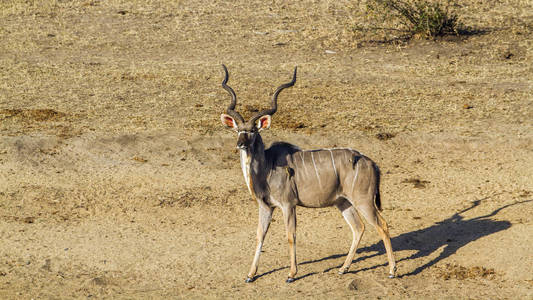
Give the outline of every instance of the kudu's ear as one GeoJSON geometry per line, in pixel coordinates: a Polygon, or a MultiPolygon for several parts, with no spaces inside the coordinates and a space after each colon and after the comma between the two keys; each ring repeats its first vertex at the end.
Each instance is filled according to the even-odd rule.
{"type": "Polygon", "coordinates": [[[226,114],[221,114],[221,121],[223,125],[224,125],[228,128],[235,130],[237,130],[237,126],[236,122],[233,117],[230,116],[226,114]]]}
{"type": "Polygon", "coordinates": [[[262,129],[267,129],[270,127],[271,123],[271,117],[270,115],[266,115],[261,117],[256,121],[256,126],[259,131],[264,130],[262,129]]]}

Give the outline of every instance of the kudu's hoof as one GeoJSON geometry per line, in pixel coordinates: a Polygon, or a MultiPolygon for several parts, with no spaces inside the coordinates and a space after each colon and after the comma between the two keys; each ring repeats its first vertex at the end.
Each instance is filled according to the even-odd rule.
{"type": "Polygon", "coordinates": [[[246,283],[250,283],[254,281],[256,279],[254,278],[247,277],[245,281],[246,283]]]}
{"type": "Polygon", "coordinates": [[[397,267],[395,266],[392,271],[393,272],[389,274],[388,278],[389,278],[391,279],[396,277],[395,274],[397,270],[397,267]]]}
{"type": "Polygon", "coordinates": [[[338,272],[339,275],[342,275],[346,273],[346,270],[342,269],[341,268],[338,272]]]}
{"type": "Polygon", "coordinates": [[[289,277],[286,281],[286,283],[291,283],[295,281],[295,280],[296,279],[292,278],[289,277]]]}

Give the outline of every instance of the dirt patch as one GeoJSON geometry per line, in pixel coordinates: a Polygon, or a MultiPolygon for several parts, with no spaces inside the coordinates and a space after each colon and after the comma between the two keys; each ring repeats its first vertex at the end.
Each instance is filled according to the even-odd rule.
{"type": "Polygon", "coordinates": [[[452,264],[446,264],[441,267],[437,267],[437,277],[445,280],[454,279],[460,280],[481,278],[490,279],[495,279],[497,275],[494,269],[488,269],[484,267],[477,266],[471,267],[465,267],[460,265],[452,264]]]}
{"type": "Polygon", "coordinates": [[[408,178],[410,179],[405,179],[400,182],[403,183],[407,183],[412,184],[414,188],[419,188],[417,189],[425,188],[427,184],[431,183],[430,182],[425,180],[422,180],[418,178],[408,178]]]}
{"type": "Polygon", "coordinates": [[[389,140],[395,137],[396,135],[397,134],[386,132],[381,132],[375,135],[375,137],[379,140],[389,140]]]}
{"type": "Polygon", "coordinates": [[[131,159],[133,160],[141,163],[145,163],[149,161],[148,160],[142,157],[136,156],[135,156],[131,159]]]}
{"type": "Polygon", "coordinates": [[[211,187],[205,187],[192,190],[181,191],[176,194],[158,196],[158,202],[157,206],[162,207],[197,207],[216,202],[215,197],[208,195],[211,191],[211,187]]]}
{"type": "Polygon", "coordinates": [[[0,109],[0,120],[3,121],[7,119],[13,118],[19,121],[29,123],[35,121],[41,122],[50,121],[56,121],[61,119],[65,117],[65,114],[52,109],[0,109]]]}
{"type": "Polygon", "coordinates": [[[365,20],[364,2],[344,1],[239,1],[225,2],[189,1],[41,1],[0,1],[0,245],[0,295],[1,299],[66,298],[312,298],[425,299],[437,298],[532,299],[531,262],[533,193],[532,79],[533,52],[532,3],[525,1],[463,1],[456,7],[463,23],[479,32],[456,38],[406,40],[388,35],[361,36],[353,27],[365,20]],[[299,66],[296,84],[280,93],[271,129],[260,132],[266,144],[284,140],[305,149],[351,147],[371,157],[382,170],[381,199],[398,265],[398,278],[387,279],[386,255],[378,234],[368,225],[350,270],[342,276],[337,274],[351,243],[352,232],[337,209],[297,209],[298,281],[285,285],[289,263],[285,227],[280,210],[276,210],[263,250],[256,282],[244,284],[255,248],[258,209],[244,184],[235,132],[222,129],[219,117],[229,103],[228,94],[221,87],[223,62],[230,71],[229,85],[237,91],[237,110],[247,118],[270,105],[273,89],[290,79],[293,68],[299,66]]]}

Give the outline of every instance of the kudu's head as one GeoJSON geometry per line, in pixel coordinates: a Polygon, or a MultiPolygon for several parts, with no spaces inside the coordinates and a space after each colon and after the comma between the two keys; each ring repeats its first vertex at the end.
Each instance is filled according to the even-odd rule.
{"type": "Polygon", "coordinates": [[[280,92],[284,89],[293,86],[296,81],[297,68],[295,66],[293,77],[291,82],[283,84],[277,88],[273,95],[272,100],[271,108],[256,113],[250,120],[246,121],[244,119],[238,112],[234,110],[236,105],[236,95],[234,91],[227,83],[229,76],[226,66],[222,65],[225,73],[225,77],[222,83],[222,87],[231,95],[232,99],[230,104],[226,110],[226,113],[221,114],[221,120],[224,126],[234,130],[238,133],[237,148],[244,150],[249,149],[251,145],[253,145],[258,134],[261,130],[270,128],[271,122],[271,117],[277,110],[277,98],[280,92]]]}

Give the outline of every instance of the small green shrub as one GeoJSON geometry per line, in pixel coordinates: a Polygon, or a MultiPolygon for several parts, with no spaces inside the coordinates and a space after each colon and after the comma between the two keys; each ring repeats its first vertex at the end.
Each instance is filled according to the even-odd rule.
{"type": "MultiPolygon", "coordinates": [[[[458,16],[449,10],[450,2],[444,5],[440,2],[429,2],[425,0],[368,0],[366,7],[367,11],[367,16],[371,17],[370,24],[375,25],[379,22],[379,24],[387,24],[400,25],[400,28],[388,28],[391,30],[404,32],[411,36],[418,36],[430,38],[452,34],[459,34],[462,26],[458,20],[458,16]]],[[[387,30],[383,26],[374,26],[370,29],[374,29],[387,30]]],[[[362,26],[357,29],[365,29],[362,26]]]]}

